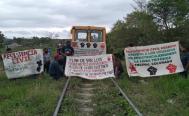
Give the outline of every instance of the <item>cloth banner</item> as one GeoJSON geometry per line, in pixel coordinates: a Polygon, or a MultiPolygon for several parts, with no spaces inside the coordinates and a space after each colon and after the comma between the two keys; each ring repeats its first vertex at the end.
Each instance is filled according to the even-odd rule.
{"type": "Polygon", "coordinates": [[[129,76],[136,76],[145,77],[156,76],[172,74],[176,73],[181,72],[184,70],[180,59],[179,46],[179,42],[173,42],[169,43],[161,44],[147,46],[129,47],[124,49],[126,62],[127,71],[129,76]]]}
{"type": "Polygon", "coordinates": [[[106,46],[105,42],[72,42],[72,46],[74,49],[74,56],[90,56],[99,55],[106,54],[106,46]]]}
{"type": "Polygon", "coordinates": [[[93,80],[98,79],[102,79],[110,77],[116,77],[114,76],[114,72],[113,65],[112,56],[111,54],[107,54],[107,55],[87,56],[82,56],[76,57],[78,56],[71,56],[67,57],[66,62],[65,75],[68,76],[78,76],[87,79],[93,80]]]}
{"type": "Polygon", "coordinates": [[[21,51],[8,53],[2,54],[3,61],[6,74],[9,80],[10,79],[15,78],[28,76],[34,74],[39,74],[44,71],[43,66],[43,50],[41,49],[29,49],[31,50],[27,50],[21,51]]]}

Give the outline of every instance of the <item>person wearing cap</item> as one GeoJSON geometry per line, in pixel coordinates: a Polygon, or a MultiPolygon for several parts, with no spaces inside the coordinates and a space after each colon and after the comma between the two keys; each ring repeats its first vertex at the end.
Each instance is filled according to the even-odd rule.
{"type": "Polygon", "coordinates": [[[54,60],[50,63],[49,69],[49,73],[51,77],[52,75],[53,79],[58,80],[63,74],[63,72],[59,64],[59,60],[61,59],[61,54],[60,56],[57,52],[54,56],[54,60]]]}

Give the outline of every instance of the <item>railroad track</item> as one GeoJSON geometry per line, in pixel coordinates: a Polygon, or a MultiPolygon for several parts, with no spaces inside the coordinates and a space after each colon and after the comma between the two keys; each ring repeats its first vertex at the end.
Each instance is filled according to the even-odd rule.
{"type": "MultiPolygon", "coordinates": [[[[80,104],[79,108],[78,108],[80,112],[83,112],[83,114],[79,114],[83,116],[86,115],[84,116],[89,116],[93,115],[89,112],[93,112],[94,109],[91,107],[90,106],[92,100],[91,100],[95,93],[92,91],[96,88],[92,88],[95,86],[92,82],[93,81],[87,81],[83,80],[80,88],[77,88],[78,93],[74,93],[81,96],[82,96],[83,99],[75,98],[73,99],[76,101],[80,104]],[[85,107],[86,106],[88,107],[85,107]]],[[[66,91],[70,91],[68,89],[68,87],[71,81],[71,77],[68,77],[68,78],[60,96],[60,97],[56,106],[56,108],[53,114],[53,116],[58,116],[61,109],[64,109],[64,106],[62,105],[64,101],[62,100],[64,100],[66,95],[66,91]]],[[[134,111],[135,111],[138,116],[142,116],[142,114],[134,104],[129,98],[127,95],[121,88],[116,81],[112,78],[109,79],[113,84],[119,91],[123,97],[129,104],[134,111]]],[[[63,115],[65,114],[60,114],[63,115]]]]}

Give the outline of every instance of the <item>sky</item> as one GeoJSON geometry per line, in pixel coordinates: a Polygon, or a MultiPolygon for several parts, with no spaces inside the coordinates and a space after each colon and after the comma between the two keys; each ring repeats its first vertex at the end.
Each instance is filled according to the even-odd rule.
{"type": "Polygon", "coordinates": [[[59,38],[66,39],[70,38],[70,30],[72,26],[82,25],[101,26],[106,27],[107,31],[109,31],[113,25],[118,19],[122,19],[124,17],[129,13],[133,11],[132,5],[135,4],[133,0],[0,0],[0,29],[6,37],[10,38],[14,37],[28,37],[37,36],[41,37],[46,36],[58,37],[53,35],[59,35],[59,38]]]}

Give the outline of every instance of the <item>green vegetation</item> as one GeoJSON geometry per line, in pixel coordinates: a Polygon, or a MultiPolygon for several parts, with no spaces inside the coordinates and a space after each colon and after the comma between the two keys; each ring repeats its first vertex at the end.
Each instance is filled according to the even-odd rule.
{"type": "MultiPolygon", "coordinates": [[[[136,0],[137,5],[134,11],[126,16],[123,20],[118,20],[114,25],[112,29],[108,34],[107,45],[108,51],[112,53],[111,48],[113,48],[118,57],[124,59],[123,49],[130,43],[134,43],[136,45],[146,45],[162,43],[180,40],[184,47],[189,45],[189,40],[189,0],[149,0],[147,3],[142,0],[136,0]]],[[[137,106],[142,113],[146,116],[187,116],[189,113],[189,79],[185,79],[179,75],[173,75],[149,78],[142,78],[136,77],[128,78],[125,70],[125,72],[117,81],[130,98],[137,106]]],[[[47,74],[41,75],[35,79],[29,77],[13,80],[8,80],[5,75],[1,65],[0,68],[0,116],[45,116],[52,115],[55,108],[56,104],[66,79],[60,79],[60,81],[55,81],[50,77],[47,74]]],[[[95,110],[93,115],[100,116],[107,116],[111,115],[122,116],[126,115],[131,116],[135,115],[135,114],[129,105],[118,92],[118,91],[109,80],[104,80],[100,81],[95,81],[97,89],[95,92],[96,94],[93,99],[95,110]]],[[[81,81],[78,79],[74,79],[69,86],[67,96],[64,100],[64,103],[60,115],[63,114],[67,116],[77,116],[79,104],[74,102],[75,94],[81,81]]],[[[34,37],[33,39],[15,38],[13,41],[25,46],[14,50],[14,51],[32,48],[38,48],[51,47],[53,52],[55,51],[55,41],[48,38],[42,38],[34,37]],[[40,43],[44,44],[41,46],[38,44],[40,43]]],[[[0,51],[4,51],[3,46],[4,36],[0,31],[0,51]]]]}
{"type": "MultiPolygon", "coordinates": [[[[100,80],[94,81],[92,82],[94,86],[93,86],[95,89],[93,91],[94,96],[92,96],[92,102],[89,104],[88,104],[90,108],[92,106],[94,110],[92,114],[95,116],[108,116],[112,115],[119,116],[133,116],[137,115],[135,113],[129,105],[128,103],[119,92],[119,91],[113,84],[110,79],[106,79],[104,80],[100,80]]],[[[81,106],[76,99],[82,99],[82,96],[78,96],[78,94],[77,93],[81,90],[79,89],[81,85],[83,80],[78,78],[72,78],[71,82],[68,88],[68,91],[65,98],[63,102],[63,106],[62,107],[59,115],[71,116],[75,116],[80,115],[80,113],[79,109],[81,106]]]]}
{"type": "Polygon", "coordinates": [[[112,48],[117,52],[121,52],[122,51],[116,49],[122,49],[122,50],[126,47],[131,43],[134,43],[135,46],[144,45],[148,45],[162,43],[177,41],[180,41],[181,43],[184,47],[188,47],[189,41],[189,32],[188,34],[189,26],[189,1],[187,0],[148,0],[150,1],[146,2],[143,0],[135,0],[136,4],[135,10],[122,19],[117,21],[108,35],[108,50],[109,52],[111,47],[112,48]]]}
{"type": "Polygon", "coordinates": [[[189,113],[189,100],[188,102],[189,96],[189,79],[186,79],[177,74],[173,75],[161,76],[162,77],[145,78],[145,79],[138,77],[133,77],[129,78],[125,72],[124,74],[122,74],[121,78],[117,80],[117,81],[130,98],[138,107],[141,112],[146,116],[160,116],[158,115],[165,116],[187,116],[189,113]]]}
{"type": "MultiPolygon", "coordinates": [[[[21,78],[14,80],[8,80],[3,70],[3,64],[1,60],[0,62],[0,116],[47,116],[52,115],[55,109],[57,101],[58,100],[63,88],[66,81],[67,80],[62,78],[58,81],[53,80],[49,75],[45,73],[37,76],[36,77],[30,76],[21,78]]],[[[39,41],[23,39],[21,39],[20,43],[23,45],[22,47],[14,48],[13,51],[17,51],[29,49],[33,48],[44,48],[46,43],[42,42],[41,46],[37,46],[39,45],[34,43],[39,41]],[[26,46],[29,42],[30,46],[26,46]]],[[[52,43],[47,46],[53,48],[52,53],[56,52],[55,43],[57,40],[54,42],[50,42],[52,43]],[[54,45],[54,47],[49,45],[54,45]]],[[[38,40],[41,41],[43,40],[38,40]]]]}
{"type": "Polygon", "coordinates": [[[52,78],[45,74],[43,75],[37,76],[37,79],[31,78],[33,77],[28,77],[20,79],[12,80],[8,80],[3,72],[1,72],[0,75],[0,115],[3,116],[45,116],[52,115],[52,114],[54,110],[59,96],[65,82],[65,79],[61,79],[58,81],[52,80],[52,78]]]}
{"type": "MultiPolygon", "coordinates": [[[[3,69],[3,63],[1,59],[0,64],[0,116],[47,116],[52,115],[55,109],[57,101],[58,100],[63,88],[66,81],[67,80],[63,78],[58,81],[53,80],[49,75],[45,73],[37,76],[36,77],[32,76],[25,77],[13,80],[8,80],[3,69]]],[[[21,42],[22,47],[18,47],[13,49],[13,51],[17,51],[30,49],[34,47],[35,48],[42,48],[46,47],[46,43],[41,42],[41,46],[38,46],[38,44],[35,44],[35,40],[33,40],[21,39],[20,44],[21,42]],[[31,44],[28,47],[27,44],[31,44]]],[[[50,44],[47,45],[47,47],[51,47],[52,49],[53,54],[56,50],[55,43],[59,40],[56,40],[50,44]],[[52,44],[53,46],[50,45],[52,44]]]]}
{"type": "MultiPolygon", "coordinates": [[[[124,59],[123,51],[131,42],[135,46],[156,44],[176,41],[180,41],[183,47],[188,47],[189,41],[189,32],[188,34],[189,26],[189,0],[149,0],[147,3],[143,0],[135,0],[136,3],[135,10],[122,19],[117,21],[108,35],[108,51],[112,52],[110,48],[114,48],[114,52],[120,59],[124,59]]],[[[189,79],[184,78],[179,75],[173,75],[157,77],[149,78],[145,78],[134,77],[130,78],[126,76],[126,70],[121,79],[117,81],[130,97],[137,105],[143,114],[149,116],[179,116],[187,116],[189,113],[189,85],[189,79]]]]}
{"type": "Polygon", "coordinates": [[[59,115],[62,116],[60,115],[71,116],[77,116],[78,112],[79,113],[78,109],[80,104],[77,103],[75,99],[77,95],[76,94],[79,87],[80,82],[81,84],[81,79],[75,78],[73,77],[71,80],[71,81],[67,90],[66,96],[63,102],[59,115]]]}
{"type": "Polygon", "coordinates": [[[0,30],[0,54],[3,50],[4,44],[4,39],[5,39],[4,35],[0,30]]]}
{"type": "MultiPolygon", "coordinates": [[[[130,98],[138,107],[143,114],[147,116],[171,116],[175,115],[176,116],[180,115],[185,116],[189,113],[189,85],[189,79],[185,79],[177,75],[172,75],[160,77],[152,78],[141,79],[137,77],[128,78],[125,73],[117,80],[120,85],[130,98]]],[[[20,115],[28,116],[37,115],[43,116],[52,115],[55,108],[56,104],[66,79],[61,79],[60,81],[56,81],[52,80],[47,74],[39,76],[36,80],[30,77],[14,80],[8,80],[5,76],[5,74],[1,72],[0,81],[0,115],[13,116],[22,116],[20,115]]],[[[110,80],[106,79],[101,81],[95,81],[95,86],[96,87],[93,103],[95,111],[94,110],[94,115],[98,116],[101,115],[109,115],[114,114],[119,116],[126,115],[131,116],[136,115],[132,109],[127,102],[126,102],[110,80]]],[[[60,116],[62,114],[69,116],[76,116],[79,111],[78,110],[79,105],[75,101],[76,92],[78,87],[82,80],[80,79],[73,78],[69,87],[68,92],[63,105],[60,116]]]]}
{"type": "MultiPolygon", "coordinates": [[[[149,0],[147,3],[143,0],[135,0],[136,3],[135,10],[122,19],[117,21],[108,35],[108,44],[109,48],[108,51],[112,52],[110,48],[114,48],[114,52],[120,59],[124,59],[123,50],[126,47],[132,42],[135,46],[156,44],[176,41],[180,41],[183,47],[188,47],[189,41],[189,32],[188,34],[189,26],[189,0],[149,0]]],[[[185,79],[179,75],[173,75],[157,77],[142,79],[144,78],[134,77],[130,78],[126,76],[126,70],[119,81],[118,79],[119,83],[130,97],[137,105],[143,114],[149,116],[179,116],[187,116],[189,113],[189,85],[189,79],[185,79]]]]}
{"type": "Polygon", "coordinates": [[[96,83],[97,90],[96,88],[95,93],[96,93],[94,97],[95,109],[94,115],[97,116],[108,116],[112,115],[119,116],[134,116],[136,115],[132,108],[130,107],[128,103],[124,98],[119,91],[115,86],[110,79],[104,79],[106,80],[98,81],[96,83]]]}
{"type": "Polygon", "coordinates": [[[54,40],[55,42],[57,40],[50,39],[52,38],[46,37],[39,37],[41,38],[37,37],[33,37],[32,39],[22,38],[17,37],[19,38],[14,37],[13,40],[15,42],[22,45],[32,48],[34,47],[35,48],[47,47],[51,46],[52,47],[56,47],[55,44],[54,40]],[[38,46],[33,46],[33,45],[37,45],[38,46]]]}
{"type": "Polygon", "coordinates": [[[159,78],[151,79],[145,81],[141,80],[141,81],[133,77],[129,80],[124,77],[123,79],[118,80],[118,81],[122,88],[126,91],[129,96],[138,106],[140,110],[144,115],[151,116],[160,116],[158,115],[165,116],[174,116],[172,115],[179,116],[187,116],[189,113],[189,100],[188,102],[189,96],[189,91],[188,93],[189,87],[189,82],[188,78],[187,80],[182,78],[177,75],[173,75],[171,76],[167,76],[159,78]]]}

